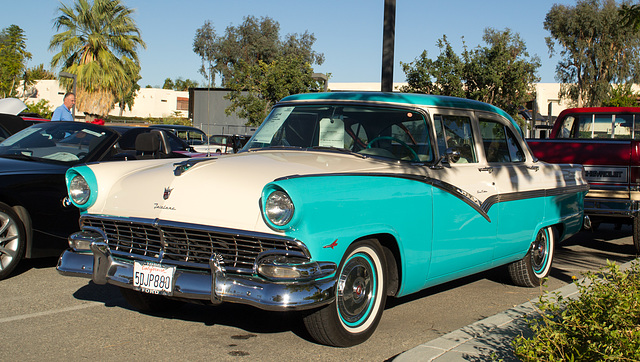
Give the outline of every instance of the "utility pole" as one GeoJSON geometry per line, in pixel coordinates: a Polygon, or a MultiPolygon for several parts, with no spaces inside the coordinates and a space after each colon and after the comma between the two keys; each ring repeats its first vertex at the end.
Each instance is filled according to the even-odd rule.
{"type": "Polygon", "coordinates": [[[382,64],[381,91],[386,92],[393,92],[393,79],[394,57],[395,27],[396,0],[385,0],[384,9],[384,18],[383,41],[382,64]]]}

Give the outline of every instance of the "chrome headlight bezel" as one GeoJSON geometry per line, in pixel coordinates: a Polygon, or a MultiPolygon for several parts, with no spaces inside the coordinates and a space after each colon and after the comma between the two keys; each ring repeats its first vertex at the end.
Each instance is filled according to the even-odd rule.
{"type": "Polygon", "coordinates": [[[91,189],[89,184],[83,176],[77,173],[71,180],[68,187],[69,191],[69,196],[74,203],[78,205],[82,205],[86,204],[89,200],[91,196],[91,189]]]}
{"type": "Polygon", "coordinates": [[[263,212],[266,219],[274,226],[279,228],[284,227],[291,222],[295,213],[295,207],[293,202],[289,195],[284,190],[273,190],[267,197],[264,203],[264,208],[263,212]]]}

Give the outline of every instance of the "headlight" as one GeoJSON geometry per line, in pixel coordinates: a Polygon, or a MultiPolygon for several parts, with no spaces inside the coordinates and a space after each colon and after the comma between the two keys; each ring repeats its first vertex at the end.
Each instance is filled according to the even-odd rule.
{"type": "Polygon", "coordinates": [[[287,224],[292,219],[295,209],[292,201],[286,193],[282,191],[275,191],[268,196],[265,205],[265,214],[270,222],[277,226],[282,226],[287,224]]]}
{"type": "Polygon", "coordinates": [[[76,175],[69,184],[69,195],[74,202],[79,205],[85,204],[89,199],[91,194],[89,186],[85,179],[80,175],[76,175]]]}

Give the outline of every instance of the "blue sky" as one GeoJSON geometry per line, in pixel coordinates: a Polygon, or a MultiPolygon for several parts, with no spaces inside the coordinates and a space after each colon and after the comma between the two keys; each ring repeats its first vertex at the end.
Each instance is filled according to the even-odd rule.
{"type": "MultiPolygon", "coordinates": [[[[195,32],[207,20],[211,21],[218,35],[223,35],[227,26],[241,24],[245,16],[270,17],[280,24],[281,36],[292,33],[302,33],[307,30],[316,36],[315,50],[325,54],[325,63],[314,68],[316,72],[331,73],[331,82],[380,82],[381,71],[384,0],[326,0],[320,1],[288,0],[121,0],[124,4],[136,10],[133,16],[148,48],[139,50],[142,78],[139,85],[161,86],[166,78],[192,79],[204,84],[205,80],[198,72],[201,62],[192,49],[195,32]]],[[[574,5],[576,0],[539,1],[497,0],[479,1],[475,0],[441,1],[421,0],[397,0],[394,75],[394,82],[406,81],[399,62],[411,62],[425,50],[432,59],[440,53],[435,42],[445,34],[459,54],[462,49],[462,35],[468,47],[483,45],[482,36],[485,28],[490,27],[500,30],[508,28],[522,36],[531,55],[539,55],[542,65],[538,73],[542,82],[555,82],[554,76],[558,58],[550,58],[544,38],[550,34],[542,28],[545,15],[555,3],[574,5]]],[[[0,15],[0,29],[15,24],[24,30],[27,38],[27,50],[33,54],[29,67],[43,63],[48,69],[53,54],[47,48],[54,33],[53,22],[61,2],[53,0],[21,0],[17,1],[4,1],[0,15]]],[[[63,0],[62,3],[71,4],[72,0],[63,0]]]]}

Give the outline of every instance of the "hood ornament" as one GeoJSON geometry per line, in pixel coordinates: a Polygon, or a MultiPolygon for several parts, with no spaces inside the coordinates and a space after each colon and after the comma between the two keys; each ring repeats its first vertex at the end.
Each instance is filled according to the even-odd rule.
{"type": "Polygon", "coordinates": [[[173,189],[173,188],[166,187],[164,190],[163,197],[164,200],[167,200],[169,197],[173,189]]]}

